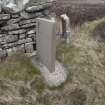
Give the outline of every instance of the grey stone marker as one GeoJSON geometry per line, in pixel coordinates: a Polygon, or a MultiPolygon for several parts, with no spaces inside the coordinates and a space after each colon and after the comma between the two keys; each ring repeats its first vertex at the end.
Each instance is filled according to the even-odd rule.
{"type": "Polygon", "coordinates": [[[38,18],[37,21],[37,31],[36,38],[37,52],[37,56],[34,56],[32,59],[32,61],[35,66],[36,67],[40,70],[44,78],[46,84],[50,86],[50,87],[54,86],[58,86],[64,82],[65,82],[67,78],[67,74],[64,67],[63,66],[63,65],[56,60],[56,23],[55,18],[49,19],[42,18],[38,18]]]}
{"type": "Polygon", "coordinates": [[[37,53],[38,51],[37,55],[40,61],[45,65],[46,65],[46,67],[51,71],[49,72],[54,72],[55,68],[56,54],[56,36],[55,32],[56,34],[56,28],[55,30],[56,26],[56,22],[53,20],[52,19],[50,20],[42,18],[38,18],[37,21],[38,19],[38,24],[39,28],[38,26],[37,42],[37,53]]]}

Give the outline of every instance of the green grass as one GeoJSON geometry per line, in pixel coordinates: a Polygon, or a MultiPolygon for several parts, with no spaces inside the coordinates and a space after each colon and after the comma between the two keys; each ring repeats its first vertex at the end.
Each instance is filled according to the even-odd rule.
{"type": "Polygon", "coordinates": [[[105,17],[98,19],[91,22],[87,22],[83,24],[85,25],[82,25],[84,28],[85,29],[89,28],[88,29],[88,30],[93,31],[98,25],[104,21],[105,21],[105,17]],[[85,26],[86,27],[84,27],[84,26],[85,26]]]}
{"type": "Polygon", "coordinates": [[[65,42],[60,41],[62,42],[58,45],[57,50],[57,58],[61,61],[67,66],[69,74],[70,80],[65,86],[67,88],[70,84],[75,85],[76,83],[77,88],[80,88],[85,90],[85,93],[87,97],[87,104],[85,105],[104,105],[105,103],[105,43],[104,45],[101,41],[100,43],[96,41],[94,37],[92,35],[92,31],[97,27],[99,23],[103,21],[105,19],[99,20],[94,20],[96,21],[86,23],[81,26],[78,26],[76,27],[72,30],[74,34],[73,33],[72,39],[70,43],[70,45],[66,45],[65,42]]]}
{"type": "MultiPolygon", "coordinates": [[[[105,45],[102,43],[97,42],[93,36],[91,34],[92,32],[95,28],[103,19],[102,20],[98,20],[91,22],[86,23],[81,26],[78,26],[72,29],[73,33],[72,39],[69,45],[67,45],[63,40],[57,47],[57,59],[63,63],[67,69],[68,73],[68,78],[67,82],[56,88],[51,89],[44,84],[43,79],[40,74],[39,70],[32,65],[30,58],[22,54],[16,54],[11,57],[8,57],[4,62],[0,64],[0,80],[4,80],[0,82],[0,96],[8,95],[9,96],[23,97],[27,97],[26,102],[28,97],[30,101],[31,104],[32,100],[35,105],[35,103],[46,105],[98,105],[105,105],[105,45]],[[23,84],[18,84],[20,83],[16,81],[22,81],[23,84]],[[34,103],[33,98],[37,97],[35,102],[34,103]],[[29,83],[31,84],[29,84],[31,88],[28,88],[27,85],[29,83]],[[25,80],[28,83],[24,83],[25,80]],[[10,83],[7,82],[10,80],[10,83]],[[38,93],[37,95],[35,94],[38,93]]],[[[22,104],[25,105],[27,104],[22,104]]]]}
{"type": "Polygon", "coordinates": [[[0,64],[0,79],[5,79],[16,80],[18,80],[16,81],[21,80],[25,81],[30,80],[36,75],[40,75],[40,74],[39,70],[32,65],[31,61],[32,60],[23,54],[14,54],[12,57],[8,57],[4,62],[0,64]]]}

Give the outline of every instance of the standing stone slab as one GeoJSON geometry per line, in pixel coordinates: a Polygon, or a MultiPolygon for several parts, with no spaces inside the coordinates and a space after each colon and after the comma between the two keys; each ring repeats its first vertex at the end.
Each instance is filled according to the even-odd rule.
{"type": "Polygon", "coordinates": [[[0,14],[0,21],[9,20],[10,18],[10,14],[0,14]]]}
{"type": "Polygon", "coordinates": [[[38,23],[38,32],[36,36],[37,38],[36,37],[37,41],[37,47],[38,57],[41,62],[51,71],[49,72],[54,72],[55,70],[56,53],[56,41],[55,26],[56,24],[54,20],[52,18],[51,20],[42,18],[39,18],[37,19],[38,23]]]}
{"type": "Polygon", "coordinates": [[[66,43],[69,44],[71,36],[71,30],[70,25],[70,21],[69,17],[65,14],[63,14],[62,16],[61,14],[62,24],[62,37],[66,39],[66,43]]]}

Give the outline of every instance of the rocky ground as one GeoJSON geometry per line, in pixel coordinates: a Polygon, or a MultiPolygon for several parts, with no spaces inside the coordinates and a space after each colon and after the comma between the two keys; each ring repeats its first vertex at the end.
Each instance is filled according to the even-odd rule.
{"type": "MultiPolygon", "coordinates": [[[[13,56],[8,58],[7,60],[0,64],[0,105],[105,105],[105,47],[104,38],[100,36],[100,40],[95,34],[96,30],[104,20],[104,18],[99,20],[98,20],[86,23],[85,23],[81,26],[77,26],[72,29],[72,36],[71,41],[69,45],[66,45],[64,41],[60,41],[62,42],[57,46],[57,59],[62,62],[63,62],[67,69],[68,73],[68,79],[65,83],[60,86],[55,88],[51,88],[44,84],[43,78],[40,73],[37,69],[33,67],[29,58],[23,55],[17,54],[13,56]]],[[[100,28],[98,28],[99,32],[100,28]]]]}

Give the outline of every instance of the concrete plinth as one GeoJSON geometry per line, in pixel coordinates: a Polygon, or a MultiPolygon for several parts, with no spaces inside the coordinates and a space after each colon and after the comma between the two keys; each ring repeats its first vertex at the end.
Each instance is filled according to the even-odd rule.
{"type": "Polygon", "coordinates": [[[67,80],[67,73],[66,69],[60,62],[56,61],[55,60],[54,72],[50,72],[48,68],[47,69],[46,65],[42,64],[37,58],[38,57],[33,56],[35,57],[32,57],[32,61],[33,65],[39,69],[44,78],[44,80],[45,84],[46,84],[50,87],[55,87],[59,86],[67,80]]]}

